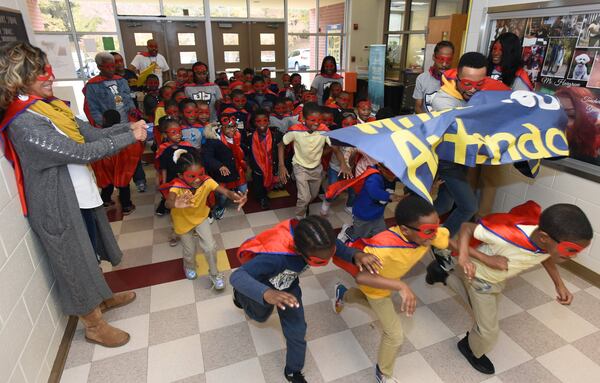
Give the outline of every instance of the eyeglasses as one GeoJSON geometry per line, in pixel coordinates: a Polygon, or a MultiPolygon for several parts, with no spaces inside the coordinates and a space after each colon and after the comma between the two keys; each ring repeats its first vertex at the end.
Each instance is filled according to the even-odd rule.
{"type": "Polygon", "coordinates": [[[582,251],[584,247],[578,244],[572,242],[566,241],[559,241],[555,238],[549,234],[548,235],[553,241],[557,242],[557,251],[560,256],[570,258],[575,256],[582,251]]]}
{"type": "Polygon", "coordinates": [[[411,226],[407,225],[403,225],[406,227],[412,230],[416,231],[418,236],[424,239],[431,239],[435,237],[440,226],[439,224],[423,224],[418,227],[418,228],[411,226]]]}

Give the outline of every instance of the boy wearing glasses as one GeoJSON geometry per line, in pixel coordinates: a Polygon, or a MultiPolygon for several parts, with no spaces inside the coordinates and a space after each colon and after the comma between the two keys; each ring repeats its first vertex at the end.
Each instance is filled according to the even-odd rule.
{"type": "Polygon", "coordinates": [[[572,302],[573,296],[562,281],[556,265],[575,256],[590,244],[594,231],[584,212],[577,206],[570,204],[556,204],[542,211],[540,206],[531,200],[506,213],[492,214],[483,218],[479,224],[469,223],[463,224],[458,235],[458,265],[453,272],[432,274],[433,270],[440,267],[435,259],[427,269],[427,282],[441,282],[448,285],[471,307],[474,319],[474,326],[457,345],[460,351],[473,368],[485,374],[493,374],[495,370],[494,365],[485,354],[492,350],[497,340],[499,332],[498,307],[498,298],[505,285],[507,280],[539,264],[543,266],[555,285],[557,302],[566,306],[572,302]]]}
{"type": "MultiPolygon", "coordinates": [[[[400,318],[396,312],[391,296],[393,290],[399,291],[402,298],[401,310],[410,316],[415,312],[416,298],[410,288],[401,279],[427,252],[431,245],[444,249],[449,246],[449,233],[447,229],[439,227],[439,218],[433,206],[427,201],[416,195],[409,195],[399,202],[395,210],[396,225],[370,238],[359,239],[349,245],[376,256],[380,259],[382,266],[377,279],[369,282],[369,285],[363,284],[361,278],[357,277],[358,288],[347,288],[338,282],[335,288],[335,312],[340,313],[346,303],[358,303],[371,308],[379,319],[383,330],[375,373],[376,381],[380,383],[399,382],[393,376],[395,359],[403,340],[403,332],[400,318]]],[[[347,267],[339,265],[354,275],[356,273],[347,267]]]]}
{"type": "Polygon", "coordinates": [[[423,72],[417,77],[413,97],[415,100],[415,113],[431,112],[431,103],[434,97],[441,86],[441,77],[444,72],[451,67],[454,53],[454,47],[452,43],[448,41],[439,41],[434,48],[433,60],[433,64],[428,71],[423,72]]]}

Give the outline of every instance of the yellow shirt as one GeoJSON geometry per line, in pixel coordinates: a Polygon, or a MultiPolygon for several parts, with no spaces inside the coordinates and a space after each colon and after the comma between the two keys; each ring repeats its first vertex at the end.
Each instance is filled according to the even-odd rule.
{"type": "MultiPolygon", "coordinates": [[[[206,203],[209,194],[217,188],[219,184],[211,178],[208,178],[193,194],[192,202],[193,206],[186,208],[175,208],[171,209],[171,216],[173,223],[173,227],[176,234],[184,234],[190,231],[203,222],[208,217],[210,210],[206,203]]],[[[178,196],[192,190],[172,187],[169,191],[176,194],[178,196]]]]}
{"type": "Polygon", "coordinates": [[[160,106],[155,109],[155,118],[154,125],[155,129],[158,129],[160,117],[161,118],[166,115],[165,107],[161,106],[160,106]]]}
{"type": "MultiPolygon", "coordinates": [[[[536,253],[524,249],[506,241],[481,225],[477,225],[474,233],[474,237],[483,243],[477,249],[487,255],[500,255],[508,258],[508,270],[499,270],[491,268],[474,259],[471,259],[476,266],[475,277],[491,283],[498,283],[515,276],[520,273],[539,264],[548,258],[550,254],[536,253]]],[[[528,237],[538,227],[534,225],[520,225],[518,226],[528,237]]]]}
{"type": "Polygon", "coordinates": [[[312,169],[320,165],[325,144],[331,145],[330,137],[322,135],[323,131],[315,131],[311,133],[306,131],[289,131],[283,137],[283,142],[285,146],[294,141],[294,155],[292,161],[293,164],[297,164],[306,168],[312,169]]]}
{"type": "MultiPolygon", "coordinates": [[[[428,250],[430,246],[421,246],[414,248],[404,248],[382,247],[387,244],[382,244],[381,246],[375,247],[369,246],[365,247],[363,251],[367,253],[373,254],[379,257],[383,265],[379,272],[380,276],[391,279],[399,279],[405,275],[425,254],[428,250]]],[[[363,285],[359,285],[360,290],[369,298],[376,299],[387,297],[391,295],[391,291],[386,289],[381,289],[363,285]]],[[[435,238],[432,240],[432,245],[438,248],[444,249],[448,247],[449,232],[445,227],[440,227],[435,238]]],[[[407,241],[400,231],[399,226],[393,226],[389,230],[400,236],[403,240],[407,241]]]]}

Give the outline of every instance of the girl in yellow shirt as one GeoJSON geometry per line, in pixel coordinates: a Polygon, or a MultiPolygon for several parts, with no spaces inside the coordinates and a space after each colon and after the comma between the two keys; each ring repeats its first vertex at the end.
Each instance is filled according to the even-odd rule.
{"type": "Polygon", "coordinates": [[[215,289],[220,290],[226,288],[223,274],[218,272],[216,261],[216,245],[207,219],[210,209],[208,201],[215,198],[210,193],[216,192],[224,195],[238,204],[238,211],[247,202],[247,193],[237,193],[218,185],[213,179],[206,175],[205,170],[200,161],[198,153],[194,148],[177,149],[172,157],[178,168],[178,177],[170,183],[160,188],[168,188],[169,192],[166,201],[166,207],[170,209],[175,233],[180,236],[183,250],[184,270],[187,279],[196,279],[196,242],[193,236],[194,231],[198,234],[200,246],[203,250],[209,266],[209,277],[215,289]]]}

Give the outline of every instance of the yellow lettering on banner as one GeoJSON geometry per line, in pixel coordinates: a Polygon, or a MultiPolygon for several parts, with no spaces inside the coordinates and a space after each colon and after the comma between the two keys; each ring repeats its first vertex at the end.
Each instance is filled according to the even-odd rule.
{"type": "MultiPolygon", "coordinates": [[[[375,125],[371,123],[366,123],[362,124],[355,125],[362,133],[374,135],[372,134],[378,134],[378,129],[375,127],[371,125],[375,125]]],[[[378,127],[381,127],[381,125],[379,124],[380,126],[378,127]]]]}
{"type": "Polygon", "coordinates": [[[395,122],[390,119],[381,120],[383,126],[393,132],[400,130],[401,129],[403,129],[395,123],[395,122]]]}
{"type": "Polygon", "coordinates": [[[462,119],[456,117],[457,133],[448,133],[444,134],[443,139],[445,141],[454,143],[454,163],[465,164],[466,162],[466,156],[468,145],[477,145],[477,153],[481,145],[483,145],[483,137],[478,133],[470,135],[467,132],[464,126],[462,119]]]}
{"type": "Polygon", "coordinates": [[[531,169],[531,174],[534,175],[536,174],[541,165],[541,160],[538,159],[535,164],[531,169]]]}
{"type": "Polygon", "coordinates": [[[518,139],[517,146],[520,152],[526,157],[530,159],[547,158],[551,156],[545,147],[541,135],[540,130],[534,124],[526,123],[522,125],[531,132],[524,134],[518,139]],[[526,142],[531,142],[536,151],[535,152],[529,151],[526,147],[526,142]]]}
{"type": "Polygon", "coordinates": [[[440,142],[440,137],[432,134],[426,138],[426,140],[430,145],[434,145],[435,144],[437,148],[437,144],[438,146],[440,142]]]}
{"type": "Polygon", "coordinates": [[[426,113],[423,113],[415,115],[423,122],[425,122],[431,119],[431,117],[426,113]]]}
{"type": "Polygon", "coordinates": [[[562,156],[568,156],[569,154],[568,146],[566,137],[563,131],[559,129],[555,128],[551,128],[547,130],[545,137],[545,143],[549,150],[551,150],[554,154],[562,156]],[[554,140],[556,136],[560,136],[568,149],[561,149],[557,148],[554,144],[554,140]]]}
{"type": "Polygon", "coordinates": [[[404,117],[399,120],[400,124],[401,124],[406,128],[408,129],[414,126],[414,125],[410,120],[408,117],[404,117]]]}
{"type": "Polygon", "coordinates": [[[484,139],[486,146],[492,151],[493,155],[492,159],[491,164],[501,164],[501,156],[499,142],[505,142],[508,144],[507,151],[512,161],[518,161],[522,159],[522,157],[516,147],[516,138],[512,134],[505,132],[497,133],[490,136],[486,135],[484,139]]]}
{"type": "Polygon", "coordinates": [[[392,134],[391,137],[401,157],[402,157],[406,164],[408,178],[417,189],[432,202],[432,200],[428,189],[418,177],[416,173],[418,168],[427,163],[432,178],[434,177],[437,171],[437,161],[434,153],[409,130],[401,130],[392,134]],[[413,157],[409,144],[415,147],[419,153],[417,156],[413,157]]]}

